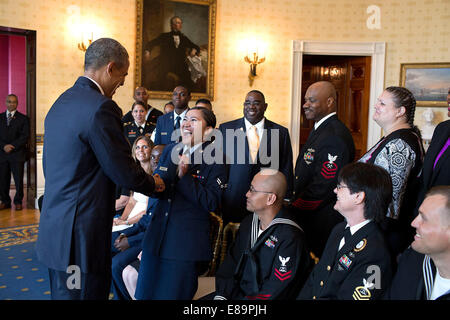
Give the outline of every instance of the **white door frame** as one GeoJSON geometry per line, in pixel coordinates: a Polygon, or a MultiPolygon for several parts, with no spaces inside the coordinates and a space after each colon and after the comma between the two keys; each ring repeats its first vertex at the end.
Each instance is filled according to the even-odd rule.
{"type": "Polygon", "coordinates": [[[377,98],[382,92],[384,88],[385,54],[386,45],[385,42],[336,42],[322,41],[294,40],[292,48],[292,69],[291,112],[291,116],[289,126],[293,150],[294,164],[299,153],[300,139],[300,128],[302,80],[302,63],[304,54],[315,55],[333,55],[356,56],[371,56],[370,96],[369,101],[369,110],[368,129],[367,148],[369,148],[377,142],[381,136],[381,128],[372,120],[373,108],[377,98]]]}

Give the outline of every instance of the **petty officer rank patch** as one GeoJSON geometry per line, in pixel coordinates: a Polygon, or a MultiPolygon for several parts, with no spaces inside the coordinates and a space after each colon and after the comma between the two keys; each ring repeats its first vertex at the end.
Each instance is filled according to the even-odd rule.
{"type": "Polygon", "coordinates": [[[288,271],[286,264],[289,262],[290,258],[291,257],[286,257],[278,256],[280,263],[281,261],[281,266],[277,269],[275,268],[274,274],[280,281],[284,281],[288,279],[292,276],[292,270],[288,271]]]}
{"type": "Polygon", "coordinates": [[[335,177],[338,169],[338,168],[335,162],[338,156],[333,156],[329,154],[328,155],[328,161],[327,161],[323,163],[321,172],[322,176],[326,179],[331,179],[335,177]]]}
{"type": "Polygon", "coordinates": [[[303,157],[305,162],[309,165],[310,164],[314,161],[314,156],[315,150],[311,148],[310,148],[305,152],[303,157]]]}

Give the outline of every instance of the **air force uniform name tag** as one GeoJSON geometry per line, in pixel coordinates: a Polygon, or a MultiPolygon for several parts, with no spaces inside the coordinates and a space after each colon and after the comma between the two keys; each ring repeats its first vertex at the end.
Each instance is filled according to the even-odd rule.
{"type": "Polygon", "coordinates": [[[315,150],[311,148],[308,148],[306,152],[305,152],[303,156],[304,160],[308,165],[312,163],[314,160],[314,156],[315,150]]]}
{"type": "Polygon", "coordinates": [[[160,165],[159,170],[167,172],[168,168],[166,167],[161,166],[160,165]]]}
{"type": "Polygon", "coordinates": [[[167,132],[161,132],[161,135],[167,135],[167,132]]]}

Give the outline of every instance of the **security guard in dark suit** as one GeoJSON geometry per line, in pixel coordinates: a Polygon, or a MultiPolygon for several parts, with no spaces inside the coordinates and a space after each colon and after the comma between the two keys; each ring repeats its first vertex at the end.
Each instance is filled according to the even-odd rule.
{"type": "Polygon", "coordinates": [[[6,99],[7,111],[0,114],[0,199],[3,203],[0,203],[0,210],[12,207],[9,192],[10,188],[11,174],[12,172],[16,188],[16,193],[14,197],[14,202],[16,210],[22,210],[23,190],[24,163],[26,160],[26,155],[27,151],[26,146],[28,141],[30,128],[29,127],[29,118],[17,111],[18,100],[16,95],[10,93],[6,99]]]}
{"type": "MultiPolygon", "coordinates": [[[[142,87],[138,87],[135,89],[134,98],[135,102],[142,102],[147,106],[147,110],[146,121],[148,121],[156,124],[157,120],[159,116],[164,115],[162,114],[164,113],[148,104],[148,100],[149,98],[147,90],[144,87],[140,86],[142,87]]],[[[123,124],[124,124],[128,122],[132,122],[134,119],[132,114],[132,110],[130,110],[123,116],[121,120],[123,124]]]]}
{"type": "Polygon", "coordinates": [[[334,191],[337,195],[337,200],[334,207],[347,221],[336,225],[327,241],[322,257],[314,268],[307,281],[300,293],[298,299],[361,300],[368,300],[380,298],[392,279],[392,264],[389,250],[382,231],[377,227],[384,217],[392,196],[392,185],[390,175],[382,168],[372,164],[360,163],[352,163],[344,167],[339,174],[339,183],[334,191]]]}

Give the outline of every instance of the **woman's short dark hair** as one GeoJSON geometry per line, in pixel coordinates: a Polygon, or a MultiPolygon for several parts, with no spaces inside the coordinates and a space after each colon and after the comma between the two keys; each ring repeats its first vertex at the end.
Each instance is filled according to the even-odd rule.
{"type": "Polygon", "coordinates": [[[216,117],[214,113],[210,110],[206,108],[202,107],[193,107],[188,110],[188,112],[192,110],[200,110],[202,113],[203,118],[208,126],[215,128],[216,124],[216,117]]]}
{"type": "Polygon", "coordinates": [[[384,220],[388,211],[388,207],[392,200],[392,183],[390,175],[384,168],[368,163],[357,162],[355,163],[348,164],[342,168],[338,176],[338,182],[344,182],[349,189],[350,193],[363,192],[365,193],[364,207],[364,217],[367,219],[371,219],[378,223],[384,220]]]}

